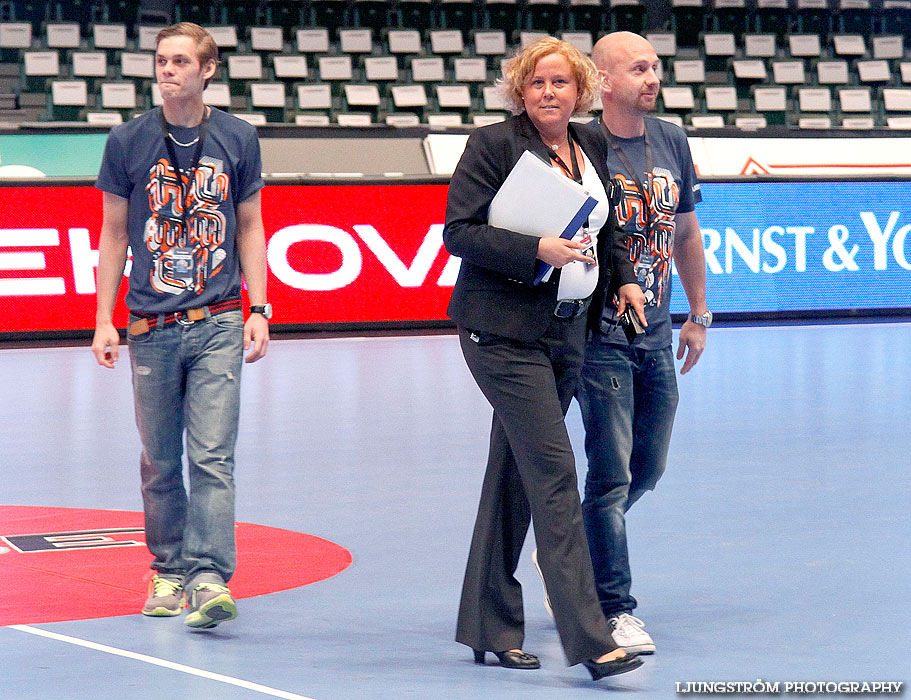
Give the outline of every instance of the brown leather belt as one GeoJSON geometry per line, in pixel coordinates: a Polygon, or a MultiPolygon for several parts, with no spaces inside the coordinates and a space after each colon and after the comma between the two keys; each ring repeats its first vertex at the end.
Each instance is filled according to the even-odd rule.
{"type": "MultiPolygon", "coordinates": [[[[163,325],[175,324],[188,325],[206,319],[206,308],[211,316],[230,311],[241,310],[242,302],[240,298],[236,298],[216,303],[209,306],[178,311],[164,315],[163,325]]],[[[159,325],[160,315],[145,314],[136,312],[130,312],[135,316],[141,317],[129,324],[128,331],[130,335],[137,336],[148,332],[159,325]]]]}

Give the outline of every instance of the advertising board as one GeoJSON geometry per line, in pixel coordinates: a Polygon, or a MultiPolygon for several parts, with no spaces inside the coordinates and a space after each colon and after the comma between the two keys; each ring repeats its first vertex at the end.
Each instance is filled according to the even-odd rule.
{"type": "MultiPolygon", "coordinates": [[[[702,203],[697,208],[706,254],[708,300],[714,313],[757,314],[911,309],[911,183],[905,181],[763,182],[704,182],[702,203]]],[[[403,184],[268,185],[262,193],[269,271],[269,297],[275,308],[274,324],[289,326],[371,324],[399,326],[446,320],[446,307],[460,264],[444,250],[442,238],[447,184],[403,184]]],[[[101,193],[87,184],[79,186],[0,186],[0,332],[75,331],[93,329],[98,238],[101,224],[101,193]]],[[[678,282],[672,300],[672,313],[687,312],[686,298],[678,282]]],[[[124,283],[114,322],[125,326],[124,283]]]]}

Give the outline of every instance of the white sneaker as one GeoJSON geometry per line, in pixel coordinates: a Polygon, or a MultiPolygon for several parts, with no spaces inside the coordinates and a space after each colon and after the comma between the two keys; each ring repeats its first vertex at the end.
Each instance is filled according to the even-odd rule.
{"type": "Polygon", "coordinates": [[[612,635],[616,644],[621,647],[628,653],[635,653],[643,655],[655,653],[655,645],[651,637],[644,629],[643,621],[627,613],[608,618],[608,622],[612,629],[612,635]]]}
{"type": "Polygon", "coordinates": [[[553,618],[553,613],[546,586],[542,572],[538,563],[537,552],[536,548],[532,553],[532,560],[535,568],[540,578],[544,594],[544,606],[548,614],[553,618]]]}

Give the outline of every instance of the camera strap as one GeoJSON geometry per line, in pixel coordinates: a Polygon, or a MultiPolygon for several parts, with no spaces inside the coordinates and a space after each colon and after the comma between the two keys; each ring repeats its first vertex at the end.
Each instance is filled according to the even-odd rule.
{"type": "Polygon", "coordinates": [[[639,192],[645,208],[646,234],[652,229],[652,215],[651,202],[654,162],[648,136],[648,129],[644,128],[645,167],[647,176],[648,188],[644,187],[641,179],[637,170],[633,168],[628,158],[622,149],[617,139],[602,120],[601,124],[609,144],[616,154],[624,167],[633,179],[639,192]]]}

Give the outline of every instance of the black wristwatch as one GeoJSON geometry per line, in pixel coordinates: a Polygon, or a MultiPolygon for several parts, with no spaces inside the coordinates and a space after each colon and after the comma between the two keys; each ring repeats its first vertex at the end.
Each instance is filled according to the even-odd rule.
{"type": "Polygon", "coordinates": [[[257,313],[261,314],[268,320],[272,318],[273,312],[272,305],[269,303],[262,305],[253,305],[249,307],[249,314],[257,313]]]}
{"type": "Polygon", "coordinates": [[[708,328],[712,325],[713,316],[711,311],[707,311],[705,314],[699,315],[690,313],[688,317],[689,321],[702,326],[708,328]]]}

